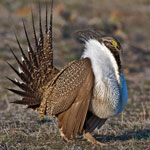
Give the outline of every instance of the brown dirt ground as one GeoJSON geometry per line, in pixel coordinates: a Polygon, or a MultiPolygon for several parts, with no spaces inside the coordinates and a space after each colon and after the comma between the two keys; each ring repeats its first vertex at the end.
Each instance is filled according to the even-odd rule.
{"type": "MultiPolygon", "coordinates": [[[[27,22],[29,33],[32,36],[30,9],[32,7],[35,17],[37,23],[38,4],[36,0],[32,1],[14,0],[1,0],[0,3],[0,149],[9,150],[22,150],[26,149],[31,150],[53,149],[58,150],[92,150],[97,150],[101,149],[105,150],[142,150],[140,149],[150,150],[150,0],[116,0],[112,1],[108,0],[62,0],[56,0],[54,10],[54,46],[55,64],[60,67],[72,60],[77,59],[80,57],[82,46],[72,37],[72,33],[77,30],[88,28],[88,29],[101,30],[108,34],[112,34],[118,37],[121,42],[123,50],[123,54],[122,56],[124,73],[126,77],[129,91],[129,98],[127,106],[124,112],[116,117],[109,119],[105,125],[99,130],[94,131],[95,137],[100,141],[107,145],[103,147],[92,145],[80,137],[77,138],[76,141],[69,143],[64,142],[60,137],[56,125],[56,121],[45,117],[42,121],[39,121],[38,116],[35,112],[26,109],[25,107],[8,103],[18,98],[19,97],[9,92],[5,88],[14,86],[6,80],[5,75],[13,78],[17,77],[5,62],[8,61],[17,67],[12,55],[9,50],[9,46],[13,48],[19,58],[21,55],[18,50],[13,31],[17,33],[18,37],[24,48],[26,48],[26,44],[21,17],[28,21],[27,22]]],[[[43,17],[45,8],[44,2],[41,0],[42,12],[43,17]]],[[[49,7],[51,3],[47,0],[49,7]]]]}

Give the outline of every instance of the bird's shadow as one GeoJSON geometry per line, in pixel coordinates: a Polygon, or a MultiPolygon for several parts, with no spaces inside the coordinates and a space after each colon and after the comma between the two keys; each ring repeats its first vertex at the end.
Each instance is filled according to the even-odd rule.
{"type": "Polygon", "coordinates": [[[48,118],[44,118],[40,120],[37,120],[37,123],[41,125],[47,123],[51,123],[52,121],[52,120],[48,118]]]}
{"type": "MultiPolygon", "coordinates": [[[[145,129],[143,130],[139,129],[135,131],[136,130],[133,130],[126,131],[121,135],[94,135],[94,136],[96,139],[97,140],[101,142],[105,143],[113,141],[125,141],[133,139],[139,140],[144,139],[150,139],[150,129],[145,129]]],[[[51,119],[48,118],[44,118],[41,120],[36,121],[40,124],[50,123],[53,122],[51,119]]]]}
{"type": "Polygon", "coordinates": [[[116,135],[118,136],[112,135],[106,135],[108,136],[104,135],[106,136],[95,135],[95,137],[98,141],[102,142],[106,143],[104,142],[117,141],[125,141],[133,139],[141,140],[142,139],[150,139],[150,130],[148,129],[142,130],[140,129],[136,131],[132,131],[132,130],[124,132],[122,135],[116,135]]]}

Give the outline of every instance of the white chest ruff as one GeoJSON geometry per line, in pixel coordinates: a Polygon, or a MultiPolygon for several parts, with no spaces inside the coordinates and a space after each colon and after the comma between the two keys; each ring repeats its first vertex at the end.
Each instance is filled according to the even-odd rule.
{"type": "Polygon", "coordinates": [[[116,84],[113,80],[113,83],[110,79],[109,83],[107,80],[107,82],[99,81],[95,86],[93,92],[93,96],[89,107],[90,111],[100,118],[107,118],[113,116],[117,113],[120,106],[119,107],[120,95],[120,89],[117,83],[116,81],[116,84]]]}
{"type": "Polygon", "coordinates": [[[96,40],[92,40],[92,39],[88,41],[87,40],[85,50],[82,56],[82,58],[84,58],[88,57],[91,61],[93,71],[95,78],[95,83],[93,91],[93,95],[89,108],[90,111],[100,118],[106,118],[119,114],[124,108],[126,104],[127,100],[127,89],[125,80],[123,75],[122,74],[120,75],[118,70],[118,66],[114,57],[107,47],[103,44],[100,43],[96,40]]]}

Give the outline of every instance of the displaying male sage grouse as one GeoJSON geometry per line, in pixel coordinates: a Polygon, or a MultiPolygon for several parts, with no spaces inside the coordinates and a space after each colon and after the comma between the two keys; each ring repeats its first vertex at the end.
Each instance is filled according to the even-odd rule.
{"type": "Polygon", "coordinates": [[[52,14],[53,0],[52,2],[51,7],[50,24],[48,27],[47,7],[46,10],[46,16],[45,31],[42,30],[41,13],[39,7],[39,27],[40,33],[38,39],[37,37],[35,29],[33,13],[32,14],[32,23],[35,42],[35,47],[33,48],[28,37],[28,33],[27,33],[25,24],[23,21],[24,30],[28,45],[28,58],[25,54],[21,46],[17,37],[16,38],[22,57],[21,61],[17,58],[13,51],[11,50],[20,68],[19,70],[15,69],[12,65],[8,63],[11,68],[12,68],[22,81],[13,80],[8,78],[11,82],[18,86],[21,90],[9,89],[11,91],[23,97],[22,100],[13,101],[13,103],[26,105],[39,113],[40,119],[45,115],[52,117],[56,117],[58,120],[58,126],[62,137],[67,141],[75,138],[77,134],[82,134],[90,142],[94,144],[101,144],[91,134],[93,130],[102,126],[108,118],[117,115],[124,110],[127,100],[127,88],[124,76],[122,72],[120,56],[121,50],[120,44],[115,39],[111,37],[102,36],[98,33],[90,31],[81,31],[77,33],[85,43],[85,48],[80,60],[76,60],[66,65],[60,70],[53,66],[52,30],[52,14]]]}

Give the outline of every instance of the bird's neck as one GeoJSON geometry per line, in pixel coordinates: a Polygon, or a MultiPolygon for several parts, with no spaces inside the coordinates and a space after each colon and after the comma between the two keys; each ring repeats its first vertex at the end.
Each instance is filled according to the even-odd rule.
{"type": "Polygon", "coordinates": [[[84,53],[82,54],[82,58],[89,58],[91,60],[93,72],[95,76],[95,80],[104,80],[110,82],[107,80],[110,80],[118,82],[119,85],[120,83],[120,79],[119,68],[117,63],[113,55],[107,47],[103,44],[102,44],[96,40],[91,39],[86,42],[85,47],[84,53]]]}

